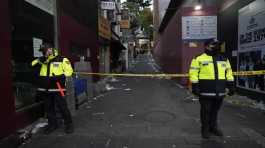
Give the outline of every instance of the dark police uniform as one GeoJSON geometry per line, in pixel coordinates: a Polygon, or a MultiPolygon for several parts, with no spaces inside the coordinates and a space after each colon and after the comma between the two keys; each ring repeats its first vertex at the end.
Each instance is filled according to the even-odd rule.
{"type": "Polygon", "coordinates": [[[65,126],[65,132],[68,133],[72,133],[73,131],[73,124],[71,115],[69,110],[64,95],[66,93],[65,84],[65,77],[68,77],[72,75],[73,71],[70,61],[66,58],[58,55],[58,51],[55,49],[53,49],[53,55],[50,55],[48,58],[44,57],[40,57],[31,62],[32,66],[40,65],[40,69],[38,81],[38,90],[40,93],[42,98],[43,98],[48,119],[48,127],[46,128],[46,132],[47,134],[51,132],[56,129],[58,125],[57,125],[55,108],[55,104],[56,104],[64,120],[65,126]]]}
{"type": "Polygon", "coordinates": [[[199,100],[201,105],[201,109],[200,114],[202,129],[202,138],[209,138],[211,132],[219,136],[223,136],[222,132],[218,129],[217,120],[218,112],[222,104],[223,99],[226,94],[226,87],[228,87],[230,91],[229,90],[229,95],[233,94],[234,88],[233,90],[234,79],[231,67],[229,60],[220,54],[216,54],[212,55],[206,52],[194,58],[193,58],[190,66],[189,75],[190,80],[192,83],[192,90],[195,95],[199,96],[199,100]]]}

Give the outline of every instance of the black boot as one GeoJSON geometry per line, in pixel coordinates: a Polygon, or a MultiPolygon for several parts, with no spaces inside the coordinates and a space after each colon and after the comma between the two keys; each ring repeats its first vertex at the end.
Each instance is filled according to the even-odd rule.
{"type": "Polygon", "coordinates": [[[64,131],[66,132],[64,133],[70,134],[74,132],[74,128],[73,124],[67,124],[65,127],[64,131]]]}
{"type": "Polygon", "coordinates": [[[202,138],[207,139],[211,138],[210,137],[210,134],[209,129],[205,128],[202,128],[201,133],[202,138]]]}
{"type": "Polygon", "coordinates": [[[44,134],[48,135],[49,134],[56,130],[57,128],[57,126],[53,126],[47,125],[49,126],[45,127],[44,132],[44,134]]]}
{"type": "Polygon", "coordinates": [[[222,137],[223,137],[223,132],[218,128],[211,128],[210,131],[211,133],[217,136],[222,137]]]}

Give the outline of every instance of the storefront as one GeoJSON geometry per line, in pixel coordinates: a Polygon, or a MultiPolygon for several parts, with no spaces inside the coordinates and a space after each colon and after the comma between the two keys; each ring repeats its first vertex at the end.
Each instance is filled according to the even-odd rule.
{"type": "Polygon", "coordinates": [[[118,73],[122,72],[126,70],[126,62],[127,56],[126,51],[128,51],[124,49],[126,49],[123,45],[120,40],[120,37],[114,32],[112,32],[112,34],[110,46],[110,60],[111,58],[110,68],[112,72],[116,72],[118,73]]]}
{"type": "Polygon", "coordinates": [[[99,53],[100,51],[98,58],[99,58],[100,66],[100,72],[104,73],[105,71],[106,73],[110,72],[110,47],[111,33],[110,22],[109,24],[108,20],[101,16],[100,15],[98,20],[99,36],[99,43],[100,47],[99,48],[99,53]]]}

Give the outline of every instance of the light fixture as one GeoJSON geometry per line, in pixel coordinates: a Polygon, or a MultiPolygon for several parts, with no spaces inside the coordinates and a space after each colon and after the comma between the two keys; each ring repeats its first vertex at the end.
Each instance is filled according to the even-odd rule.
{"type": "Polygon", "coordinates": [[[202,9],[202,5],[201,0],[198,0],[197,4],[194,6],[194,10],[196,10],[197,11],[202,9]]]}
{"type": "Polygon", "coordinates": [[[194,9],[195,10],[201,10],[202,8],[203,7],[199,4],[195,6],[194,9]]]}

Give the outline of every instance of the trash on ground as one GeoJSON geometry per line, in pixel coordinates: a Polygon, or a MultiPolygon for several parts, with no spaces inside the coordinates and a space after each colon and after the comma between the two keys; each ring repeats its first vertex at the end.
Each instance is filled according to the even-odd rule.
{"type": "Polygon", "coordinates": [[[98,112],[100,113],[95,113],[91,114],[94,116],[99,115],[104,115],[106,113],[102,112],[98,112]]]}
{"type": "Polygon", "coordinates": [[[36,134],[39,130],[39,129],[44,127],[48,125],[48,123],[46,122],[41,122],[43,123],[39,123],[34,126],[31,130],[32,135],[33,134],[36,134]]]}
{"type": "Polygon", "coordinates": [[[126,84],[122,84],[122,86],[126,86],[126,84]]]}
{"type": "Polygon", "coordinates": [[[235,96],[227,97],[225,98],[226,102],[227,102],[231,104],[242,106],[258,109],[265,111],[265,104],[261,101],[259,102],[255,100],[251,99],[246,96],[234,95],[235,96]]]}
{"type": "Polygon", "coordinates": [[[118,82],[120,81],[115,78],[113,76],[110,80],[110,82],[118,82]]]}
{"type": "Polygon", "coordinates": [[[136,114],[130,114],[127,116],[132,117],[136,116],[134,115],[136,114]]]}
{"type": "Polygon", "coordinates": [[[113,88],[115,87],[108,85],[110,84],[106,84],[105,88],[106,88],[107,91],[113,90],[117,88],[113,88]]]}
{"type": "Polygon", "coordinates": [[[127,91],[131,91],[133,89],[127,88],[123,90],[127,91]]]}
{"type": "Polygon", "coordinates": [[[19,139],[21,144],[23,145],[29,142],[32,137],[32,135],[31,130],[23,130],[19,132],[19,139]]]}
{"type": "Polygon", "coordinates": [[[104,96],[102,93],[101,95],[99,95],[93,98],[93,100],[96,100],[101,97],[105,97],[104,96]]]}
{"type": "Polygon", "coordinates": [[[172,148],[176,148],[177,147],[174,143],[172,146],[172,148]]]}
{"type": "Polygon", "coordinates": [[[110,143],[111,143],[111,139],[108,139],[108,140],[105,145],[105,147],[109,147],[110,143]]]}
{"type": "Polygon", "coordinates": [[[90,106],[86,106],[86,109],[90,109],[92,107],[90,106]]]}

